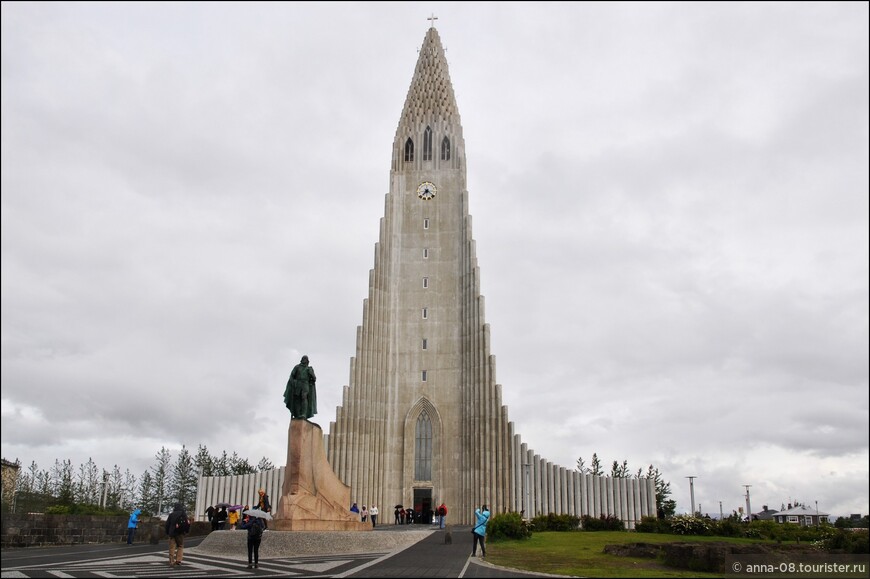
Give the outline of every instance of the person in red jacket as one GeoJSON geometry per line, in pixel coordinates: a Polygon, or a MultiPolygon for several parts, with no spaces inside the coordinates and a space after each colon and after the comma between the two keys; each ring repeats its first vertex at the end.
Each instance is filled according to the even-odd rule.
{"type": "Polygon", "coordinates": [[[445,529],[445,522],[447,514],[447,508],[444,502],[437,508],[437,513],[439,517],[439,525],[440,529],[445,529]]]}

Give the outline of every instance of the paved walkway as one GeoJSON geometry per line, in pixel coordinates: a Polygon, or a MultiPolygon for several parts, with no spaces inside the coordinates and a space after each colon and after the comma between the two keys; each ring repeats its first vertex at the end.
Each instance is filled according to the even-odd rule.
{"type": "Polygon", "coordinates": [[[355,539],[367,541],[368,547],[362,550],[351,544],[355,541],[332,533],[317,537],[293,537],[293,547],[289,549],[278,532],[269,532],[264,538],[264,548],[273,543],[274,554],[265,555],[262,548],[259,569],[247,569],[246,532],[215,532],[205,537],[189,537],[186,541],[183,566],[170,571],[167,566],[167,542],[126,544],[121,543],[3,549],[0,579],[22,579],[54,576],[75,579],[90,579],[102,577],[135,577],[151,579],[171,575],[178,579],[182,578],[291,577],[327,578],[337,577],[438,577],[461,578],[498,577],[540,577],[544,575],[497,567],[483,560],[470,557],[472,542],[469,526],[450,526],[451,543],[445,543],[448,532],[421,525],[398,526],[384,525],[355,539]]]}
{"type": "MultiPolygon", "coordinates": [[[[445,542],[448,531],[434,530],[431,535],[398,553],[369,563],[362,569],[340,576],[353,578],[384,577],[441,578],[470,578],[503,577],[511,578],[553,576],[527,572],[517,571],[489,564],[485,559],[471,557],[472,541],[470,526],[450,526],[450,542],[445,542]]],[[[386,525],[372,532],[397,530],[402,526],[386,525]]],[[[407,526],[413,528],[419,525],[407,526]]]]}

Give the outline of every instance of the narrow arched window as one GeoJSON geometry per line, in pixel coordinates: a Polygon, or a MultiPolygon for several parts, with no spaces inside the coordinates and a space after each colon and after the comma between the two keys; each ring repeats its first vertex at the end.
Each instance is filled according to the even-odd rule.
{"type": "Polygon", "coordinates": [[[427,126],[424,133],[423,140],[423,161],[432,161],[432,132],[431,128],[427,126]]]}
{"type": "Polygon", "coordinates": [[[405,144],[404,158],[405,162],[410,162],[414,161],[414,145],[412,140],[409,136],[405,144]]]}
{"type": "Polygon", "coordinates": [[[415,480],[431,480],[432,446],[432,426],[428,414],[424,411],[419,416],[416,423],[415,442],[415,480]]]}
{"type": "Polygon", "coordinates": [[[449,138],[445,136],[441,143],[441,160],[446,161],[450,160],[450,143],[449,138]]]}

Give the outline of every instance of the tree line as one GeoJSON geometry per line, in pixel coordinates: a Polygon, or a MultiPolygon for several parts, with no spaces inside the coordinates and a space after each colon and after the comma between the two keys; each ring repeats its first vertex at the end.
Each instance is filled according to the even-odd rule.
{"type": "MultiPolygon", "coordinates": [[[[675,515],[676,502],[668,498],[671,494],[670,483],[664,480],[658,468],[650,464],[646,472],[640,467],[633,476],[638,479],[643,477],[653,479],[655,483],[657,517],[661,519],[675,515]]],[[[631,478],[627,461],[619,462],[614,460],[609,473],[605,472],[597,453],[593,453],[590,464],[588,467],[583,458],[578,456],[576,470],[583,474],[590,474],[596,476],[610,476],[614,478],[631,478]]]]}
{"type": "Polygon", "coordinates": [[[99,468],[92,459],[75,469],[70,460],[56,460],[51,469],[40,469],[35,460],[25,471],[18,460],[14,498],[11,505],[4,505],[4,509],[9,508],[18,513],[34,512],[91,514],[128,512],[135,507],[141,508],[145,515],[154,515],[170,510],[173,504],[180,501],[188,510],[193,510],[199,476],[223,476],[249,474],[274,469],[274,465],[264,456],[256,466],[234,452],[230,456],[225,450],[219,455],[211,455],[206,446],[200,445],[194,455],[183,445],[174,460],[171,452],[163,446],[155,455],[155,463],[137,477],[127,469],[122,472],[117,464],[110,470],[99,468]]]}

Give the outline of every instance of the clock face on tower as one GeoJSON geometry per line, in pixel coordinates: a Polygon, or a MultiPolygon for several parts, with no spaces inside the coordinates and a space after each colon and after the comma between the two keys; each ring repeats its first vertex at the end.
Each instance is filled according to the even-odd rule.
{"type": "Polygon", "coordinates": [[[435,195],[437,191],[436,186],[432,183],[427,181],[420,184],[417,188],[417,194],[420,199],[425,200],[431,200],[435,195]]]}

